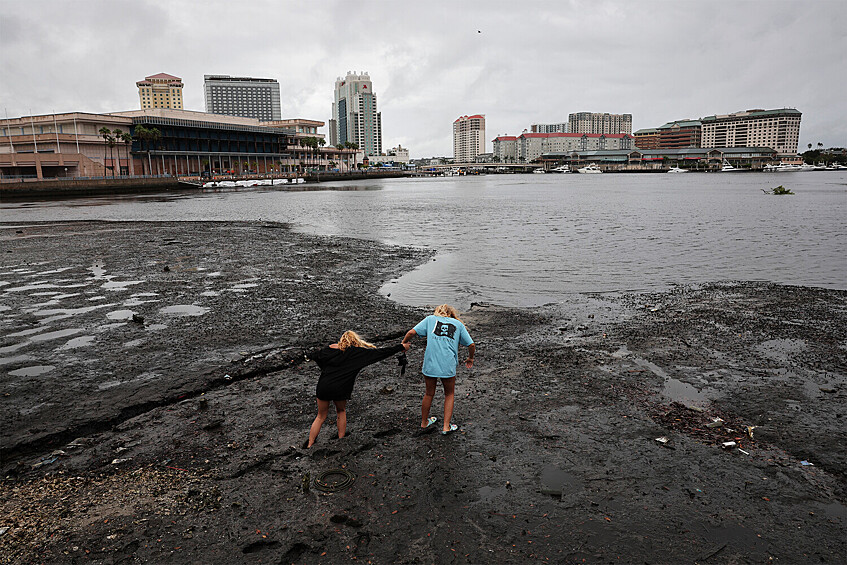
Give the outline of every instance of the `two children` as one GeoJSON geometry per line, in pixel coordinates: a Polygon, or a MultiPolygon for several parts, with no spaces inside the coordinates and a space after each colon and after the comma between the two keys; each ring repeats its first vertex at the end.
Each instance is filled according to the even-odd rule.
{"type": "Polygon", "coordinates": [[[427,342],[422,371],[424,375],[426,388],[421,407],[421,430],[425,430],[437,422],[437,418],[429,416],[432,402],[439,380],[445,393],[444,416],[442,434],[448,434],[459,428],[451,422],[454,403],[455,383],[459,346],[468,346],[468,356],[464,364],[469,370],[474,365],[475,345],[457,311],[451,306],[444,304],[436,308],[433,315],[428,316],[407,332],[400,344],[379,349],[362,339],[355,332],[349,331],[344,333],[338,343],[326,347],[311,355],[321,370],[316,392],[318,413],[310,429],[309,438],[303,446],[309,448],[313,445],[328,414],[330,401],[335,404],[337,415],[338,438],[346,436],[346,403],[349,399],[358,373],[366,366],[389,357],[396,353],[408,351],[410,347],[409,341],[416,336],[427,337],[427,342]]]}

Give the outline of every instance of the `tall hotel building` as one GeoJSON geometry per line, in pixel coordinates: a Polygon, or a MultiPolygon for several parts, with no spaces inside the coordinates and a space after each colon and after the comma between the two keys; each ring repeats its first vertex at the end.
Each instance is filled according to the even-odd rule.
{"type": "Polygon", "coordinates": [[[632,114],[617,114],[582,112],[569,114],[569,133],[606,134],[632,134],[632,114]]]}
{"type": "Polygon", "coordinates": [[[785,109],[767,110],[757,109],[725,115],[715,115],[701,118],[701,142],[703,148],[762,147],[767,147],[776,150],[779,156],[796,156],[798,148],[800,124],[802,113],[795,109],[785,109]]]}
{"type": "Polygon", "coordinates": [[[183,98],[182,94],[183,84],[180,78],[164,73],[160,73],[155,75],[149,76],[143,80],[136,83],[138,88],[141,109],[163,108],[170,109],[183,109],[183,98]]]}
{"type": "Polygon", "coordinates": [[[563,123],[543,124],[531,124],[530,129],[530,133],[569,133],[569,125],[568,121],[563,123]]]}
{"type": "Polygon", "coordinates": [[[382,149],[381,114],[377,109],[377,97],[373,89],[371,79],[366,71],[360,74],[348,72],[345,78],[338,78],[335,83],[332,116],[329,126],[330,142],[333,146],[350,142],[354,143],[367,155],[381,155],[382,149]]]}
{"type": "Polygon", "coordinates": [[[461,116],[453,122],[453,134],[454,160],[459,163],[464,163],[473,162],[476,156],[485,152],[485,119],[484,115],[461,116]]]}
{"type": "Polygon", "coordinates": [[[279,83],[274,79],[243,77],[234,77],[226,75],[204,75],[205,108],[207,113],[218,114],[257,119],[261,121],[268,121],[281,120],[281,108],[279,83]]]}

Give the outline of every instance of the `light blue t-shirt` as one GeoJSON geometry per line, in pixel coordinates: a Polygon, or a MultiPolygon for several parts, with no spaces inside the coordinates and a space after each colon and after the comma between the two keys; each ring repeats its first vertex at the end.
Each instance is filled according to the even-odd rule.
{"type": "Polygon", "coordinates": [[[453,318],[429,315],[413,328],[417,335],[428,338],[425,352],[422,371],[424,375],[437,378],[448,378],[456,376],[456,370],[458,363],[458,350],[460,345],[468,346],[474,343],[463,323],[453,318]]]}

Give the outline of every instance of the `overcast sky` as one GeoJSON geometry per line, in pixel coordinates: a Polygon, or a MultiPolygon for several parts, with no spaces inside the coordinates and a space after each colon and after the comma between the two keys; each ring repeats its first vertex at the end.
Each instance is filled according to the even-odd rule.
{"type": "Polygon", "coordinates": [[[799,145],[847,146],[847,1],[604,1],[600,0],[496,1],[318,1],[42,0],[0,0],[0,108],[11,117],[69,111],[108,112],[140,108],[135,82],[160,71],[183,78],[185,109],[204,111],[203,74],[224,74],[278,79],[281,89],[283,118],[330,119],[334,80],[348,71],[369,71],[382,115],[384,148],[405,145],[414,157],[452,155],[452,122],[461,115],[485,114],[488,143],[499,134],[517,135],[534,123],[564,122],[572,112],[585,111],[633,114],[633,130],[658,126],[668,121],[753,109],[795,108],[803,112],[799,145]]]}

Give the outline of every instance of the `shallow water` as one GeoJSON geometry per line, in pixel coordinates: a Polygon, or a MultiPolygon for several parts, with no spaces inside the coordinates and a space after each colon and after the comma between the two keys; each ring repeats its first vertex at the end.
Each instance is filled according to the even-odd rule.
{"type": "Polygon", "coordinates": [[[844,251],[847,240],[847,175],[838,171],[837,172],[714,174],[497,175],[427,179],[391,179],[325,184],[325,191],[285,192],[258,189],[22,203],[2,203],[4,221],[18,223],[82,219],[170,221],[193,220],[254,220],[288,222],[307,233],[349,236],[396,244],[427,247],[438,251],[435,259],[394,281],[387,281],[383,291],[399,302],[417,305],[451,302],[466,308],[474,300],[524,307],[563,300],[568,294],[628,290],[664,290],[674,285],[729,280],[750,280],[847,289],[847,262],[844,251]],[[795,191],[795,196],[767,196],[762,190],[781,184],[795,191]]]}

